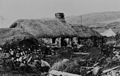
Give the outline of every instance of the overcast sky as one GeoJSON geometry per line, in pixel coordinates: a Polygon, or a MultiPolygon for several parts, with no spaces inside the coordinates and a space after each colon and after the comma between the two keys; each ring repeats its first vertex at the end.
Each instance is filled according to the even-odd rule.
{"type": "Polygon", "coordinates": [[[96,12],[113,11],[120,11],[120,0],[0,0],[0,16],[4,16],[2,17],[11,19],[26,18],[39,18],[54,17],[54,13],[59,12],[64,12],[66,16],[77,15],[79,15],[89,13],[96,12]]]}

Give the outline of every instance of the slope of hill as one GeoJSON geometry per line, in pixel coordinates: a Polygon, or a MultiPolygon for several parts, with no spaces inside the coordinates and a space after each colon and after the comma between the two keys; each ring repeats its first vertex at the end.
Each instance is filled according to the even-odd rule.
{"type": "Polygon", "coordinates": [[[92,28],[97,31],[101,33],[102,32],[103,32],[108,29],[111,28],[112,28],[114,32],[120,32],[119,29],[120,31],[120,11],[116,11],[118,12],[107,12],[93,13],[83,15],[79,16],[75,16],[67,17],[66,19],[68,23],[77,24],[81,24],[81,20],[82,21],[82,25],[84,25],[92,28]]]}
{"type": "MultiPolygon", "coordinates": [[[[83,15],[79,16],[74,16],[68,17],[66,18],[67,22],[77,24],[81,24],[81,18],[82,20],[82,24],[85,25],[90,26],[88,25],[93,25],[102,23],[103,21],[103,23],[107,22],[108,24],[108,22],[112,22],[112,21],[120,19],[120,11],[116,12],[108,12],[96,13],[92,13],[83,15]],[[81,17],[82,16],[82,18],[81,17]]],[[[98,26],[100,25],[96,25],[98,26]]],[[[102,26],[101,24],[100,26],[102,26]]],[[[103,25],[104,25],[105,24],[103,24],[103,25]]]]}

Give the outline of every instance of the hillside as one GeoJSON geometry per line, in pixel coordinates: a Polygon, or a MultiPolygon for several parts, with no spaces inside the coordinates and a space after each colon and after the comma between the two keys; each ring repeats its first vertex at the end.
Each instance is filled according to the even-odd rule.
{"type": "Polygon", "coordinates": [[[105,22],[103,23],[108,22],[109,22],[120,19],[120,11],[118,12],[105,12],[97,13],[93,13],[87,14],[79,16],[75,16],[67,17],[66,20],[70,23],[76,23],[74,24],[78,23],[76,24],[81,24],[81,16],[82,16],[82,24],[85,25],[91,25],[100,23],[105,22]]]}
{"type": "Polygon", "coordinates": [[[81,24],[81,16],[82,16],[82,25],[88,26],[98,31],[98,32],[102,32],[107,29],[110,28],[111,28],[115,31],[113,32],[118,32],[120,29],[120,11],[116,12],[106,12],[94,13],[86,14],[80,16],[75,16],[67,17],[66,19],[68,23],[77,24],[81,24]]]}

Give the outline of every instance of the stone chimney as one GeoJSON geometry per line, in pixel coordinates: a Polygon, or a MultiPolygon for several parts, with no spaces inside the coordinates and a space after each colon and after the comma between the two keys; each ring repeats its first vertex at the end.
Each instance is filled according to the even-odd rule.
{"type": "Polygon", "coordinates": [[[55,13],[55,16],[60,22],[65,23],[66,23],[64,15],[64,13],[55,13]]]}

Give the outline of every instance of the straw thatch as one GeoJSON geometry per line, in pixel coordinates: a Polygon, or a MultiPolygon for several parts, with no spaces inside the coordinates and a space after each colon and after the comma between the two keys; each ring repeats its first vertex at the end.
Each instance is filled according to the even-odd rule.
{"type": "Polygon", "coordinates": [[[69,27],[62,23],[58,20],[54,19],[48,20],[32,19],[20,19],[22,20],[18,20],[11,26],[9,27],[12,28],[20,28],[26,31],[27,32],[28,32],[33,35],[37,37],[69,37],[77,35],[76,34],[76,33],[69,25],[69,27]]]}
{"type": "Polygon", "coordinates": [[[33,39],[34,37],[34,36],[19,29],[9,28],[0,28],[0,44],[1,46],[7,43],[9,44],[14,43],[21,41],[25,39],[33,39]]]}
{"type": "Polygon", "coordinates": [[[71,27],[76,31],[78,36],[81,37],[89,37],[93,36],[100,37],[101,35],[96,31],[88,27],[80,25],[74,24],[73,23],[71,27]]]}
{"type": "Polygon", "coordinates": [[[75,24],[63,23],[56,19],[45,19],[47,20],[43,19],[19,19],[21,20],[17,20],[14,24],[9,27],[12,28],[20,28],[27,32],[28,32],[33,35],[37,37],[71,37],[75,36],[80,37],[87,37],[96,36],[98,36],[96,37],[101,36],[98,32],[88,27],[80,25],[75,24]]]}
{"type": "Polygon", "coordinates": [[[26,32],[27,32],[35,36],[36,37],[44,37],[48,36],[49,37],[54,35],[52,30],[46,27],[47,26],[43,24],[38,21],[34,20],[22,19],[24,20],[20,19],[22,20],[18,20],[9,28],[19,28],[26,32]]]}

